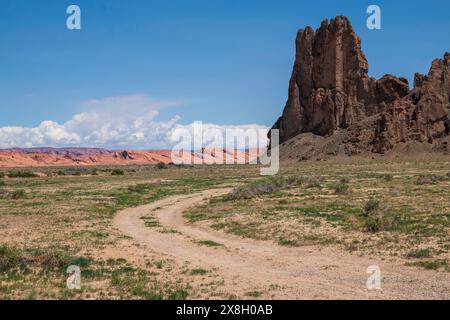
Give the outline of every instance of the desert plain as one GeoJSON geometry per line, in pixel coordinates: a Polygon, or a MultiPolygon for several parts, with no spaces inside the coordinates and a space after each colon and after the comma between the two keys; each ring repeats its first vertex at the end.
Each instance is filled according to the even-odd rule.
{"type": "Polygon", "coordinates": [[[261,177],[258,165],[173,165],[160,163],[156,165],[22,168],[2,168],[0,174],[0,299],[446,299],[450,298],[450,161],[445,156],[423,159],[361,159],[355,158],[283,163],[277,176],[261,177]],[[67,288],[67,269],[72,264],[81,269],[81,289],[67,288]],[[367,284],[372,266],[378,267],[381,275],[380,288],[370,289],[367,284]]]}

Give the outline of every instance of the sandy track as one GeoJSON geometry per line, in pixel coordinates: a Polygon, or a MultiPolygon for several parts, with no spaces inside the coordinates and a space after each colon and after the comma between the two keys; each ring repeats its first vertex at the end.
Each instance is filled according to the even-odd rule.
{"type": "Polygon", "coordinates": [[[422,270],[396,263],[356,256],[339,249],[310,246],[291,248],[279,246],[271,242],[246,239],[213,230],[208,227],[188,224],[183,218],[182,213],[185,209],[192,207],[210,197],[226,193],[228,189],[213,189],[190,195],[173,196],[148,205],[123,210],[116,215],[114,223],[119,230],[153,251],[169,256],[181,264],[188,262],[194,266],[216,271],[224,281],[224,290],[242,297],[249,291],[264,291],[263,298],[294,299],[450,299],[450,277],[449,273],[422,270]],[[381,268],[382,282],[382,290],[368,290],[365,284],[370,275],[366,273],[367,266],[377,265],[381,268]],[[145,227],[144,222],[141,218],[152,211],[163,227],[175,230],[180,233],[161,233],[157,229],[145,227]],[[194,242],[200,240],[211,240],[224,245],[219,247],[202,246],[194,242]]]}

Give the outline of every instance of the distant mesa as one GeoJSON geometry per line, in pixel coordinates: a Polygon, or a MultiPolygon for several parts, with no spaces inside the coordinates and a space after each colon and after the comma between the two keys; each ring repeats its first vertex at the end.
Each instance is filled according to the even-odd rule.
{"type": "Polygon", "coordinates": [[[296,42],[296,55],[289,86],[287,102],[282,114],[272,128],[280,130],[281,158],[299,160],[344,155],[363,155],[427,152],[448,154],[447,147],[450,141],[450,53],[445,53],[443,59],[437,59],[433,61],[428,75],[415,74],[413,90],[410,89],[407,79],[388,74],[377,80],[368,76],[368,62],[361,48],[360,38],[356,35],[347,17],[338,16],[330,21],[324,20],[317,30],[307,27],[298,31],[296,42]]]}
{"type": "MultiPolygon", "coordinates": [[[[161,162],[167,164],[172,163],[172,150],[154,150],[150,151],[130,150],[117,151],[98,148],[14,148],[0,150],[0,167],[30,167],[63,166],[122,165],[147,165],[156,164],[161,162]]],[[[177,155],[187,163],[198,164],[222,163],[228,157],[238,163],[248,163],[261,154],[264,150],[227,150],[216,148],[203,148],[202,150],[196,151],[180,151],[177,155]]]]}

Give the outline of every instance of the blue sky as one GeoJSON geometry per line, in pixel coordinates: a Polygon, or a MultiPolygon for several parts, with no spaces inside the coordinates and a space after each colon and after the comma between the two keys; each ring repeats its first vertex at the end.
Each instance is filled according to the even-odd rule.
{"type": "MultiPolygon", "coordinates": [[[[327,1],[205,0],[70,0],[42,0],[38,1],[2,0],[0,4],[0,127],[36,128],[46,119],[61,126],[78,114],[92,111],[92,100],[98,101],[96,105],[116,105],[133,97],[140,97],[133,102],[137,107],[155,110],[149,121],[165,123],[173,120],[180,124],[189,124],[196,120],[221,125],[256,124],[269,127],[281,113],[287,96],[287,87],[294,56],[294,42],[297,29],[310,25],[317,29],[322,19],[342,14],[349,17],[355,30],[362,37],[362,47],[369,61],[369,74],[377,78],[388,72],[411,80],[415,71],[427,73],[433,59],[442,57],[445,51],[450,51],[450,2],[442,0],[414,1],[327,1]],[[82,30],[70,31],[66,29],[66,7],[71,4],[80,5],[82,12],[82,30]],[[382,30],[367,30],[366,25],[366,9],[369,4],[378,4],[382,11],[382,30]]],[[[26,137],[2,146],[22,145],[31,132],[13,131],[26,137]]],[[[115,141],[104,142],[92,140],[109,147],[114,147],[115,141]]],[[[33,143],[33,146],[45,143],[58,144],[41,139],[41,143],[33,143]]]]}

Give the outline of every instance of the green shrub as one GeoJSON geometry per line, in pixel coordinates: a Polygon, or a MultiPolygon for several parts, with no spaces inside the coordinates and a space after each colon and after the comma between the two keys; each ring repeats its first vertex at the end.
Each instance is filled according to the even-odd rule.
{"type": "Polygon", "coordinates": [[[63,170],[59,170],[58,173],[58,175],[63,175],[61,176],[68,175],[76,176],[87,175],[91,173],[91,172],[88,168],[70,167],[68,167],[63,170]]]}
{"type": "Polygon", "coordinates": [[[0,180],[0,187],[4,187],[6,184],[6,182],[2,180],[0,180]]]}
{"type": "Polygon", "coordinates": [[[219,243],[212,240],[200,240],[202,241],[197,241],[195,242],[201,245],[212,247],[216,247],[223,246],[223,245],[219,243]]]}
{"type": "Polygon", "coordinates": [[[294,240],[287,239],[281,238],[278,240],[278,244],[282,246],[294,247],[298,246],[298,241],[294,240]]]}
{"type": "Polygon", "coordinates": [[[10,247],[6,244],[4,244],[0,246],[0,271],[5,272],[3,271],[8,271],[12,269],[21,268],[25,267],[27,265],[27,261],[20,250],[13,248],[10,247]]]}
{"type": "Polygon", "coordinates": [[[342,183],[341,183],[334,186],[334,190],[335,194],[342,195],[348,194],[350,192],[350,188],[348,184],[342,183]]]}
{"type": "Polygon", "coordinates": [[[443,268],[447,271],[450,272],[450,267],[448,261],[444,259],[439,259],[437,260],[418,261],[413,264],[413,265],[417,266],[430,270],[437,270],[443,268]]]}
{"type": "Polygon", "coordinates": [[[388,182],[392,181],[393,179],[393,175],[391,174],[385,174],[384,176],[383,174],[383,179],[388,182]]]}
{"type": "Polygon", "coordinates": [[[9,195],[9,194],[8,190],[4,189],[5,188],[0,188],[0,199],[4,199],[8,197],[9,195]]]}
{"type": "Polygon", "coordinates": [[[134,185],[128,187],[128,191],[135,193],[146,193],[150,191],[154,186],[153,184],[145,183],[144,184],[140,184],[134,185]]]}
{"type": "Polygon", "coordinates": [[[306,188],[321,188],[321,178],[311,177],[305,180],[306,186],[306,188]]]}
{"type": "Polygon", "coordinates": [[[33,264],[37,265],[46,271],[53,270],[63,270],[70,265],[76,265],[80,267],[84,267],[88,266],[91,262],[91,258],[79,257],[75,257],[71,256],[64,251],[56,249],[50,248],[48,249],[40,249],[31,251],[31,260],[33,264]]]}
{"type": "Polygon", "coordinates": [[[191,275],[203,275],[207,273],[208,271],[204,269],[200,268],[195,269],[191,270],[191,275]]]}
{"type": "Polygon", "coordinates": [[[16,190],[11,193],[10,192],[10,197],[13,199],[18,200],[16,199],[21,199],[26,198],[26,194],[25,190],[16,190]]]}
{"type": "Polygon", "coordinates": [[[12,199],[16,200],[18,199],[22,199],[26,198],[26,194],[25,190],[16,190],[12,192],[11,192],[6,189],[0,188],[0,199],[12,199]]]}
{"type": "Polygon", "coordinates": [[[159,169],[166,169],[167,167],[167,166],[164,162],[160,162],[156,164],[156,168],[159,169]]]}
{"type": "Polygon", "coordinates": [[[0,245],[0,271],[24,270],[33,267],[37,267],[45,271],[63,270],[70,265],[77,265],[81,267],[86,267],[91,263],[91,259],[83,257],[75,257],[71,256],[64,251],[59,249],[50,248],[40,249],[20,249],[8,246],[7,244],[0,245]]]}
{"type": "Polygon", "coordinates": [[[380,202],[374,198],[370,198],[365,204],[362,211],[363,223],[363,229],[368,232],[377,232],[382,230],[386,230],[390,229],[392,225],[392,221],[385,215],[385,210],[380,206],[380,202]]]}
{"type": "Polygon", "coordinates": [[[124,171],[121,169],[114,169],[111,171],[111,175],[115,176],[119,176],[124,175],[124,171]]]}
{"type": "Polygon", "coordinates": [[[409,258],[426,258],[431,257],[431,250],[427,248],[428,249],[419,249],[413,250],[409,252],[408,252],[406,256],[409,258]]]}
{"type": "Polygon", "coordinates": [[[0,172],[0,179],[4,178],[5,177],[5,173],[4,172],[0,172]]]}
{"type": "Polygon", "coordinates": [[[364,222],[364,227],[365,231],[374,233],[380,231],[382,228],[382,221],[380,217],[376,216],[370,216],[366,218],[364,222]]]}
{"type": "Polygon", "coordinates": [[[12,171],[8,172],[8,177],[13,178],[31,178],[38,177],[38,175],[30,171],[12,171]]]}
{"type": "Polygon", "coordinates": [[[350,183],[351,179],[348,177],[341,177],[340,179],[340,183],[346,184],[350,183]]]}
{"type": "Polygon", "coordinates": [[[380,204],[378,200],[374,198],[370,198],[365,204],[363,210],[363,216],[366,217],[367,217],[373,214],[377,213],[380,207],[380,204]]]}
{"type": "Polygon", "coordinates": [[[436,184],[437,182],[445,180],[446,179],[442,176],[432,175],[420,175],[417,179],[415,183],[418,185],[436,184]]]}

